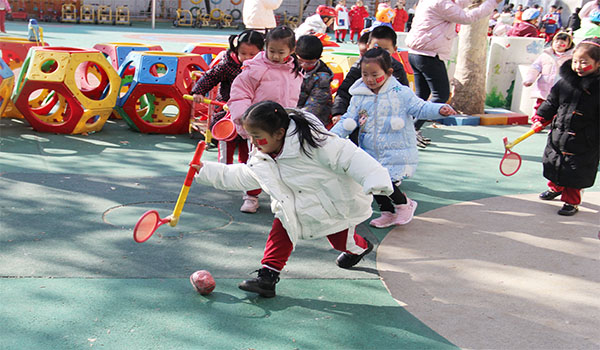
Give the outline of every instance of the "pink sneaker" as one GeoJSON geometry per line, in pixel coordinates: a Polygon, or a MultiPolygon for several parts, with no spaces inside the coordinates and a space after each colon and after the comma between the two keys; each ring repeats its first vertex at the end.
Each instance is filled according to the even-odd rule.
{"type": "Polygon", "coordinates": [[[369,224],[377,228],[384,228],[392,226],[396,224],[397,218],[397,213],[398,212],[394,213],[383,211],[380,217],[375,219],[371,220],[369,224]]]}
{"type": "Polygon", "coordinates": [[[395,205],[395,209],[397,216],[396,220],[393,224],[399,225],[403,225],[409,223],[412,219],[415,211],[417,207],[417,202],[413,200],[407,198],[408,202],[407,204],[395,205]]]}
{"type": "Polygon", "coordinates": [[[248,213],[256,213],[259,207],[259,204],[258,197],[254,196],[246,195],[246,193],[243,197],[244,201],[240,209],[241,212],[248,213]]]}

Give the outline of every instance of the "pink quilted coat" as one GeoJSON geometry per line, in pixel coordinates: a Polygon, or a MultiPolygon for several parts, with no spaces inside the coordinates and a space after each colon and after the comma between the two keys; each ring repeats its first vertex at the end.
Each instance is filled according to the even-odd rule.
{"type": "Polygon", "coordinates": [[[559,78],[558,72],[561,65],[568,60],[572,58],[573,53],[573,49],[557,55],[551,47],[544,50],[536,59],[527,73],[525,77],[524,83],[533,83],[533,89],[531,93],[532,98],[536,98],[546,99],[552,87],[559,78]]]}
{"type": "Polygon", "coordinates": [[[457,35],[456,28],[456,24],[470,24],[490,15],[492,11],[497,5],[496,0],[487,0],[478,7],[464,11],[464,7],[471,5],[471,0],[421,0],[417,6],[411,29],[405,41],[411,53],[434,57],[438,54],[440,59],[445,60],[449,60],[453,40],[457,35]]]}
{"type": "Polygon", "coordinates": [[[232,121],[235,123],[238,134],[244,138],[248,138],[247,134],[241,125],[241,118],[248,107],[256,103],[268,100],[276,102],[287,108],[295,108],[299,99],[301,86],[303,79],[302,73],[297,75],[292,70],[294,65],[291,59],[286,62],[281,64],[271,62],[266,56],[265,52],[261,50],[253,59],[244,61],[241,74],[234,79],[231,89],[230,98],[227,104],[230,112],[232,121]]]}

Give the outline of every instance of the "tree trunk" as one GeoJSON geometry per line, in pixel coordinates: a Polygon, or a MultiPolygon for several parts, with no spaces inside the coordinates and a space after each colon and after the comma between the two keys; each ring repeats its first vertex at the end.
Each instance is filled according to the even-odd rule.
{"type": "MultiPolygon", "coordinates": [[[[453,91],[451,105],[458,111],[467,114],[480,114],[484,113],[486,81],[486,73],[487,35],[489,17],[486,17],[470,25],[462,25],[459,34],[458,53],[456,66],[454,77],[451,81],[453,91]]],[[[474,5],[478,5],[479,1],[475,0],[474,5]]]]}

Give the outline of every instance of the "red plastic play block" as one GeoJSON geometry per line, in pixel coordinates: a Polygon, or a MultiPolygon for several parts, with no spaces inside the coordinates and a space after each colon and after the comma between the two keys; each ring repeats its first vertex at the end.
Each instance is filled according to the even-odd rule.
{"type": "Polygon", "coordinates": [[[528,120],[529,118],[527,115],[523,114],[518,114],[516,113],[507,117],[507,124],[510,125],[524,125],[528,124],[528,120]]]}

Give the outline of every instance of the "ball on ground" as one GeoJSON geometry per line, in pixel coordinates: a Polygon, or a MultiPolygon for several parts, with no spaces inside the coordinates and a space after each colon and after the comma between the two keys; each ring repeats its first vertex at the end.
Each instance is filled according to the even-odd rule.
{"type": "Polygon", "coordinates": [[[200,270],[193,273],[190,277],[190,281],[195,290],[202,295],[208,295],[214,290],[216,285],[214,279],[210,273],[206,270],[200,270]]]}

